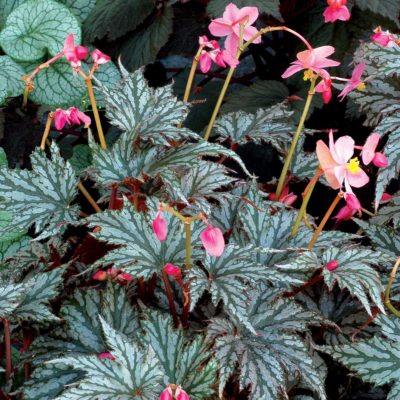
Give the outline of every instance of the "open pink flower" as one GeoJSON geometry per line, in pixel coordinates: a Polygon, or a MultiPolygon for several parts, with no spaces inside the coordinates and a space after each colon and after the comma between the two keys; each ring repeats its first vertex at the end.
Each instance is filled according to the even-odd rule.
{"type": "Polygon", "coordinates": [[[365,172],[359,167],[358,157],[352,158],[354,151],[354,140],[349,136],[340,137],[335,143],[333,137],[333,132],[330,130],[329,137],[329,147],[321,140],[318,141],[316,150],[319,161],[329,185],[334,189],[342,189],[343,182],[347,193],[354,194],[351,188],[352,187],[360,188],[369,182],[369,178],[365,172]]]}
{"type": "Polygon", "coordinates": [[[328,7],[323,14],[323,15],[325,19],[325,23],[329,22],[333,22],[337,20],[345,21],[349,20],[351,16],[349,11],[347,7],[346,6],[347,0],[327,0],[328,6],[328,7]]]}
{"type": "Polygon", "coordinates": [[[167,236],[168,230],[167,223],[163,217],[163,213],[162,210],[159,210],[156,215],[156,218],[153,220],[152,225],[153,230],[155,234],[160,241],[165,241],[167,236]]]}
{"type": "Polygon", "coordinates": [[[335,48],[331,46],[323,46],[314,49],[310,49],[297,53],[297,60],[291,63],[292,65],[282,74],[282,78],[287,78],[302,70],[311,70],[316,73],[321,75],[322,74],[325,79],[330,75],[323,69],[329,67],[334,67],[340,65],[340,62],[335,61],[327,58],[335,52],[335,48]]]}
{"type": "MultiPolygon", "coordinates": [[[[244,25],[243,36],[244,42],[249,40],[259,32],[255,27],[251,26],[257,19],[259,15],[258,7],[244,7],[239,9],[235,4],[231,3],[224,10],[223,17],[212,20],[209,26],[209,29],[212,34],[217,37],[227,37],[225,41],[225,49],[233,56],[235,55],[238,49],[240,36],[240,25],[244,25]]],[[[258,37],[253,43],[261,43],[261,37],[258,37]]]]}
{"type": "Polygon", "coordinates": [[[322,97],[325,104],[328,104],[332,97],[332,82],[330,78],[330,77],[326,79],[323,79],[319,82],[315,88],[315,92],[323,94],[322,95],[322,97]]]}
{"type": "Polygon", "coordinates": [[[217,41],[208,39],[207,36],[201,36],[199,39],[199,43],[202,49],[200,56],[200,68],[203,73],[207,73],[211,68],[213,62],[222,67],[226,67],[224,60],[224,54],[217,41]],[[204,50],[207,48],[209,50],[204,50]]]}
{"type": "Polygon", "coordinates": [[[380,26],[374,30],[374,34],[370,38],[375,42],[378,44],[382,45],[384,47],[391,47],[395,42],[396,44],[396,39],[388,32],[383,32],[380,26]]]}
{"type": "Polygon", "coordinates": [[[62,130],[66,124],[70,124],[69,115],[66,110],[64,110],[60,108],[59,108],[55,110],[54,119],[55,128],[58,130],[62,130]]]}
{"type": "Polygon", "coordinates": [[[356,66],[353,71],[352,75],[350,79],[343,90],[342,91],[337,97],[341,97],[340,101],[342,101],[346,97],[349,92],[355,89],[357,89],[361,90],[365,88],[365,84],[362,82],[361,77],[364,71],[366,65],[365,62],[362,62],[356,66]]]}
{"type": "Polygon", "coordinates": [[[218,257],[222,255],[225,246],[225,242],[222,231],[217,227],[213,227],[205,220],[206,225],[207,223],[207,228],[202,231],[200,235],[201,240],[204,247],[209,254],[213,256],[218,257]]]}
{"type": "Polygon", "coordinates": [[[74,36],[72,33],[68,34],[64,43],[63,53],[67,60],[70,62],[71,66],[75,68],[80,67],[81,63],[81,60],[85,58],[86,57],[88,53],[88,49],[86,47],[82,46],[75,46],[74,43],[74,36]]]}
{"type": "Polygon", "coordinates": [[[91,54],[92,60],[93,58],[94,63],[100,65],[105,64],[110,61],[111,57],[98,50],[99,49],[95,49],[91,54]]]}
{"type": "Polygon", "coordinates": [[[82,122],[86,128],[90,125],[91,121],[90,117],[85,114],[76,108],[71,106],[68,110],[64,110],[60,108],[56,109],[54,116],[54,123],[57,130],[62,130],[67,123],[69,125],[74,123],[80,125],[82,122]]]}
{"type": "Polygon", "coordinates": [[[383,153],[377,152],[375,151],[379,143],[380,139],[380,135],[377,133],[372,133],[367,139],[362,149],[361,155],[363,163],[368,166],[372,162],[375,166],[380,167],[388,167],[388,161],[386,157],[383,153]]]}

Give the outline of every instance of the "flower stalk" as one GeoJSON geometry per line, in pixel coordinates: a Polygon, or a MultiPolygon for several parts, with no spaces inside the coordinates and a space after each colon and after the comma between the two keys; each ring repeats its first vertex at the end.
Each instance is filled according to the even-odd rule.
{"type": "Polygon", "coordinates": [[[195,75],[199,61],[202,49],[202,46],[200,46],[194,58],[191,68],[186,86],[184,95],[183,100],[185,103],[188,102],[190,95],[195,75]]]}
{"type": "Polygon", "coordinates": [[[164,269],[162,272],[162,276],[169,304],[169,306],[175,328],[179,327],[179,322],[176,309],[174,300],[174,296],[169,282],[168,275],[165,271],[164,269]]]}
{"type": "Polygon", "coordinates": [[[5,349],[6,363],[6,381],[7,383],[10,379],[12,372],[12,356],[11,343],[10,322],[8,319],[4,318],[3,320],[4,330],[5,349]]]}
{"type": "Polygon", "coordinates": [[[393,283],[396,276],[397,271],[400,265],[400,257],[398,257],[396,262],[390,274],[389,281],[386,288],[385,293],[385,302],[384,302],[386,306],[392,313],[398,317],[400,317],[400,311],[395,308],[391,303],[390,296],[391,287],[393,283]]]}
{"type": "Polygon", "coordinates": [[[47,119],[45,129],[42,138],[40,146],[40,148],[43,152],[44,151],[46,146],[46,142],[48,138],[51,129],[51,125],[54,118],[55,113],[54,112],[50,112],[47,119]]]}

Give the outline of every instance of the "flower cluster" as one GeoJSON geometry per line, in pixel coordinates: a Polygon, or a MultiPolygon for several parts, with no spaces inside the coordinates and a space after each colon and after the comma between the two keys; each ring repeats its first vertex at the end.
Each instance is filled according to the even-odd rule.
{"type": "Polygon", "coordinates": [[[83,123],[85,128],[89,127],[91,123],[91,118],[85,114],[75,107],[71,107],[66,110],[59,108],[55,110],[54,117],[54,122],[56,130],[62,130],[66,124],[70,125],[75,124],[79,125],[83,123]]]}
{"type": "Polygon", "coordinates": [[[92,277],[92,279],[102,282],[102,281],[106,281],[109,279],[111,279],[121,284],[125,284],[134,280],[135,279],[131,274],[123,272],[119,269],[114,269],[110,268],[106,270],[108,271],[99,271],[95,273],[92,277]]]}

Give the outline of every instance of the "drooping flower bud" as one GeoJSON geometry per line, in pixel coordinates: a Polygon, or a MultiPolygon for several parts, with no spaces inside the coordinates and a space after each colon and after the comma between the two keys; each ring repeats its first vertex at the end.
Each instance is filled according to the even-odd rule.
{"type": "Polygon", "coordinates": [[[111,57],[107,55],[100,51],[101,50],[95,49],[91,54],[92,60],[93,58],[94,63],[100,65],[105,64],[110,61],[111,57]]]}
{"type": "Polygon", "coordinates": [[[329,262],[325,266],[327,270],[331,272],[333,271],[339,267],[338,261],[337,260],[333,260],[329,262]]]}
{"type": "Polygon", "coordinates": [[[333,217],[333,218],[337,220],[337,222],[342,221],[350,220],[352,217],[354,213],[350,207],[346,205],[340,209],[337,215],[333,217]]]}
{"type": "Polygon", "coordinates": [[[381,203],[388,202],[393,198],[393,196],[385,192],[382,195],[381,199],[381,203]]]}
{"type": "Polygon", "coordinates": [[[173,395],[171,387],[171,385],[168,385],[166,389],[162,392],[160,396],[160,400],[173,400],[173,395]]]}
{"type": "Polygon", "coordinates": [[[358,212],[362,210],[362,207],[360,202],[357,197],[353,194],[347,193],[345,197],[345,201],[346,201],[348,207],[354,212],[358,212]]]}
{"type": "Polygon", "coordinates": [[[221,256],[224,250],[225,242],[222,231],[218,227],[213,227],[208,224],[207,228],[202,231],[200,235],[201,240],[204,247],[209,254],[216,257],[221,256]]]}
{"type": "Polygon", "coordinates": [[[162,210],[159,210],[156,215],[156,217],[153,221],[152,224],[153,230],[155,234],[160,241],[165,241],[167,236],[168,231],[167,224],[165,220],[162,216],[162,210]]]}
{"type": "Polygon", "coordinates": [[[170,263],[167,263],[163,268],[166,273],[170,276],[180,278],[181,276],[181,269],[178,267],[170,263]]]}
{"type": "Polygon", "coordinates": [[[188,394],[182,389],[180,385],[178,385],[175,392],[176,400],[190,400],[190,398],[188,394]]]}
{"type": "Polygon", "coordinates": [[[109,359],[114,361],[115,359],[115,357],[109,352],[106,352],[98,354],[98,358],[101,359],[109,359]]]}
{"type": "Polygon", "coordinates": [[[389,164],[387,157],[382,153],[380,152],[376,152],[372,161],[375,166],[379,168],[384,168],[388,166],[389,164]]]}

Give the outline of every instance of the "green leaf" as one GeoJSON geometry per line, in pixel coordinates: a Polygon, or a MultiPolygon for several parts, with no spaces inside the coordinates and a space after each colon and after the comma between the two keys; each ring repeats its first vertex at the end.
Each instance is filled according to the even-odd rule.
{"type": "Polygon", "coordinates": [[[17,60],[24,61],[32,61],[42,59],[48,52],[53,57],[62,50],[66,36],[70,33],[74,33],[76,43],[80,42],[81,38],[80,25],[72,13],[64,6],[52,0],[28,0],[10,14],[6,21],[5,27],[0,34],[0,43],[3,49],[8,55],[17,60]]]}
{"type": "Polygon", "coordinates": [[[268,287],[264,286],[260,288],[260,295],[256,296],[248,310],[248,317],[257,332],[257,337],[240,325],[236,325],[225,319],[213,319],[208,329],[208,335],[210,339],[215,339],[215,355],[220,367],[220,382],[219,389],[221,393],[229,377],[236,372],[236,366],[239,365],[239,380],[241,389],[250,384],[251,390],[250,400],[276,400],[282,392],[286,386],[289,372],[301,376],[307,386],[317,393],[320,399],[326,399],[323,381],[316,367],[315,362],[301,338],[297,333],[307,331],[307,325],[318,321],[314,313],[305,310],[292,300],[276,298],[268,287]]]}
{"type": "Polygon", "coordinates": [[[51,361],[53,363],[62,364],[84,372],[85,376],[78,384],[66,389],[62,394],[57,397],[58,400],[73,400],[92,399],[113,400],[117,399],[126,400],[136,397],[145,400],[153,400],[163,391],[162,380],[162,373],[158,361],[151,348],[143,350],[124,335],[115,330],[106,322],[101,320],[102,329],[109,351],[116,357],[116,361],[105,359],[100,359],[96,356],[87,356],[65,357],[51,361]]]}
{"type": "Polygon", "coordinates": [[[85,41],[89,42],[93,42],[96,38],[100,39],[107,35],[107,40],[112,41],[124,35],[130,31],[135,30],[154,9],[156,2],[155,0],[98,0],[95,7],[91,11],[83,26],[85,41]]]}
{"type": "Polygon", "coordinates": [[[7,316],[13,313],[23,299],[26,287],[22,284],[10,284],[6,286],[0,286],[0,315],[2,318],[7,316]]]}
{"type": "MultiPolygon", "coordinates": [[[[30,100],[38,104],[47,105],[54,107],[66,108],[70,106],[74,106],[83,107],[84,102],[87,101],[87,88],[84,81],[81,76],[74,74],[70,64],[65,59],[60,59],[55,62],[35,76],[34,81],[35,88],[30,94],[30,100]]],[[[105,86],[114,86],[121,77],[117,68],[111,61],[106,64],[101,66],[95,74],[95,78],[105,86]]],[[[103,105],[103,100],[101,94],[95,87],[95,94],[98,105],[103,105]]],[[[41,63],[27,64],[25,67],[28,73],[34,70],[41,63]]]]}
{"type": "MultiPolygon", "coordinates": [[[[297,149],[292,159],[290,170],[291,174],[296,177],[302,179],[309,179],[314,176],[318,166],[319,166],[319,162],[315,152],[306,152],[302,149],[304,148],[305,136],[302,134],[297,145],[297,149]]],[[[324,179],[319,181],[323,184],[324,179]]]]}
{"type": "Polygon", "coordinates": [[[389,203],[382,207],[378,210],[376,215],[369,220],[372,224],[379,225],[384,225],[392,222],[395,229],[400,229],[400,192],[393,196],[389,203]]]}
{"type": "MultiPolygon", "coordinates": [[[[247,6],[252,6],[257,7],[261,14],[267,14],[272,16],[281,21],[283,20],[279,10],[280,4],[280,0],[236,0],[235,5],[239,8],[247,6]]],[[[207,12],[214,18],[221,17],[224,11],[226,6],[230,3],[230,0],[211,0],[208,4],[207,8],[207,12]]]]}
{"type": "Polygon", "coordinates": [[[13,96],[18,96],[23,93],[25,85],[22,80],[22,76],[26,74],[22,67],[15,62],[8,56],[0,56],[0,104],[3,104],[6,99],[13,96]]]}
{"type": "Polygon", "coordinates": [[[116,126],[124,132],[130,133],[130,140],[134,141],[139,137],[144,140],[149,140],[157,144],[162,144],[169,145],[167,139],[178,140],[191,137],[195,138],[199,136],[185,128],[179,129],[178,125],[182,123],[188,111],[188,106],[176,98],[173,94],[172,88],[170,85],[155,89],[149,87],[142,70],[138,70],[130,75],[121,65],[121,70],[123,78],[117,86],[112,88],[101,86],[101,90],[105,98],[107,115],[112,125],[116,126]]]}
{"type": "Polygon", "coordinates": [[[73,13],[80,22],[83,22],[88,16],[95,6],[96,4],[96,0],[56,0],[59,2],[67,6],[69,10],[73,13]]]}
{"type": "Polygon", "coordinates": [[[0,243],[14,241],[19,238],[26,233],[26,230],[20,229],[13,229],[8,226],[12,225],[13,219],[13,215],[11,212],[4,210],[0,210],[0,229],[4,232],[2,236],[1,235],[0,243]]]}
{"type": "MultiPolygon", "coordinates": [[[[13,220],[6,229],[19,229],[26,230],[35,223],[35,232],[41,235],[36,239],[43,239],[58,233],[64,229],[66,224],[76,221],[79,214],[79,207],[71,204],[75,197],[77,191],[76,186],[77,182],[73,168],[62,158],[56,145],[52,143],[51,148],[52,159],[48,159],[43,151],[37,148],[31,156],[33,170],[13,170],[6,168],[0,169],[0,189],[4,194],[5,201],[0,204],[0,209],[13,213],[13,220]]],[[[0,232],[4,235],[4,228],[0,228],[0,232]]]]}
{"type": "Polygon", "coordinates": [[[0,147],[0,168],[4,167],[8,165],[8,162],[6,153],[2,147],[0,147]]]}
{"type": "Polygon", "coordinates": [[[93,162],[92,157],[93,159],[91,150],[89,146],[84,144],[79,144],[73,147],[73,153],[70,159],[69,157],[69,162],[79,176],[85,176],[85,171],[93,162]]]}
{"type": "Polygon", "coordinates": [[[400,3],[396,0],[388,0],[383,3],[379,0],[355,0],[356,5],[363,10],[369,10],[393,21],[399,26],[399,19],[398,19],[400,12],[400,3]]]}
{"type": "Polygon", "coordinates": [[[249,141],[253,141],[257,143],[266,142],[272,144],[278,151],[282,151],[291,143],[292,139],[290,133],[296,130],[290,122],[293,112],[288,110],[286,104],[282,103],[266,109],[258,109],[256,114],[251,114],[244,111],[239,111],[223,115],[216,123],[214,129],[216,133],[222,136],[222,140],[228,138],[234,143],[243,144],[249,141]]]}
{"type": "Polygon", "coordinates": [[[184,331],[173,329],[171,318],[158,312],[148,312],[143,325],[146,334],[144,340],[151,346],[163,369],[164,375],[164,383],[178,382],[185,390],[193,400],[209,398],[214,392],[212,388],[215,381],[217,369],[215,363],[209,361],[211,354],[204,340],[201,335],[191,342],[185,338],[184,331]]]}
{"type": "Polygon", "coordinates": [[[354,296],[358,298],[370,315],[372,315],[368,295],[379,309],[383,312],[385,312],[382,300],[382,296],[384,289],[377,271],[372,268],[372,265],[376,265],[381,262],[379,254],[369,249],[358,246],[351,248],[346,248],[332,247],[325,251],[323,257],[323,264],[326,265],[329,261],[337,260],[339,267],[333,271],[330,271],[325,268],[323,270],[323,278],[331,291],[336,283],[342,290],[346,289],[354,296]]]}
{"type": "MultiPolygon", "coordinates": [[[[5,241],[1,241],[0,244],[0,265],[7,259],[12,257],[17,253],[22,250],[28,247],[31,239],[29,236],[23,236],[17,238],[13,240],[5,241]]],[[[13,265],[15,264],[14,262],[13,265]]]]}
{"type": "Polygon", "coordinates": [[[3,27],[9,14],[16,8],[24,2],[27,0],[2,0],[0,3],[0,30],[4,28],[3,27]]]}
{"type": "Polygon", "coordinates": [[[154,62],[160,50],[167,42],[173,30],[173,21],[174,13],[172,7],[164,6],[162,10],[158,10],[157,14],[151,24],[138,31],[135,35],[124,42],[121,47],[121,60],[124,65],[131,70],[135,70],[147,64],[154,62]]]}

